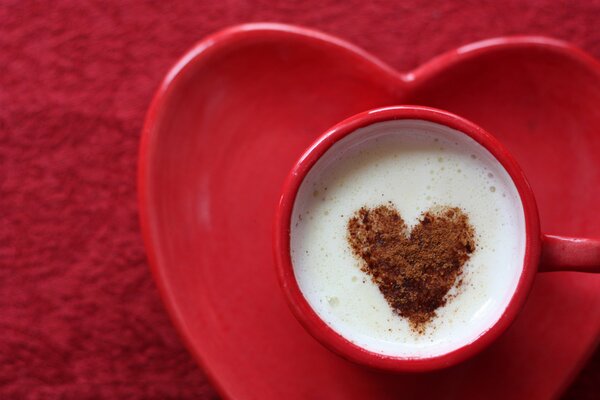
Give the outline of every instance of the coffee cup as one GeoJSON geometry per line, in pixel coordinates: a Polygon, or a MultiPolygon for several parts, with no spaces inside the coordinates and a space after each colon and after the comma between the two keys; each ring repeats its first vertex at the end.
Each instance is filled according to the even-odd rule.
{"type": "Polygon", "coordinates": [[[537,272],[565,271],[600,272],[600,240],[542,234],[534,195],[522,170],[507,149],[493,136],[473,123],[446,111],[420,106],[394,106],[363,112],[340,122],[317,139],[295,163],[285,182],[276,214],[274,232],[274,253],[279,281],[292,312],[309,333],[330,350],[351,361],[374,368],[399,372],[421,372],[452,366],[473,356],[495,341],[513,322],[523,307],[537,272]]]}

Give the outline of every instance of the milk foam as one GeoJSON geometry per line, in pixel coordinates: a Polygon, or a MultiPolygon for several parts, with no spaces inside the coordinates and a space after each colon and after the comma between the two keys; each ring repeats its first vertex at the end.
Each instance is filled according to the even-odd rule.
{"type": "Polygon", "coordinates": [[[351,342],[370,351],[390,356],[418,358],[444,354],[470,343],[493,325],[499,318],[509,302],[519,280],[525,248],[525,230],[524,213],[518,192],[507,172],[489,152],[471,138],[442,125],[420,120],[399,120],[377,123],[355,131],[334,145],[313,167],[304,180],[296,197],[291,220],[291,254],[296,278],[303,295],[316,312],[329,326],[351,342]],[[374,207],[389,202],[394,205],[411,229],[423,212],[438,205],[457,206],[467,213],[476,233],[476,250],[464,267],[463,284],[450,290],[447,304],[437,310],[437,316],[428,325],[424,334],[415,333],[404,318],[394,313],[370,277],[360,269],[361,263],[352,253],[347,240],[347,222],[351,215],[362,206],[374,207]]]}

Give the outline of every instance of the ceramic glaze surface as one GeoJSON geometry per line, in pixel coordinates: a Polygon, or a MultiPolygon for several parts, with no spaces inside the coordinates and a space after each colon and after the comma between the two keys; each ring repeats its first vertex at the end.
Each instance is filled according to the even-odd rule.
{"type": "Polygon", "coordinates": [[[468,362],[431,374],[396,375],[374,372],[341,359],[314,340],[291,314],[277,282],[272,249],[273,219],[284,178],[297,159],[318,136],[342,119],[371,108],[400,104],[421,104],[448,110],[469,119],[495,135],[511,151],[522,166],[536,194],[544,232],[577,236],[600,236],[600,213],[596,212],[600,197],[600,113],[600,68],[595,60],[562,42],[530,37],[499,39],[454,50],[407,74],[400,74],[354,46],[315,31],[281,25],[256,25],[233,28],[201,41],[169,72],[149,111],[142,138],[139,185],[142,228],[151,266],[164,301],[185,342],[225,397],[272,399],[340,398],[349,399],[447,396],[456,398],[523,399],[556,397],[567,385],[595,345],[600,331],[600,277],[574,273],[539,274],[524,309],[509,330],[487,350],[468,362]]]}

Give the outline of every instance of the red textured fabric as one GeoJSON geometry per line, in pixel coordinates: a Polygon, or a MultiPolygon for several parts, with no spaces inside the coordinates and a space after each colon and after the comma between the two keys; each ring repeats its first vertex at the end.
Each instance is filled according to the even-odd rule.
{"type": "MultiPolygon", "coordinates": [[[[480,39],[507,34],[542,34],[569,40],[600,59],[600,1],[561,2],[556,0],[523,2],[448,1],[436,4],[430,1],[385,1],[329,0],[296,2],[264,0],[150,2],[138,1],[15,1],[0,2],[0,399],[54,399],[118,398],[137,399],[208,399],[218,397],[202,373],[185,350],[168,319],[150,277],[138,225],[136,198],[136,163],[139,135],[145,112],[155,88],[174,61],[204,35],[232,24],[253,21],[289,22],[314,27],[352,41],[400,69],[407,70],[448,49],[480,39]]],[[[598,383],[600,362],[597,355],[566,397],[592,400],[598,383]]]]}

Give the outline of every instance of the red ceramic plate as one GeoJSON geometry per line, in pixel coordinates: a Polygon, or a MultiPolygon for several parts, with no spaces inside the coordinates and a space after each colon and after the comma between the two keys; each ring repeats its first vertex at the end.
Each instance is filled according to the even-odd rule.
{"type": "Polygon", "coordinates": [[[500,339],[476,358],[449,369],[427,374],[395,375],[369,370],[347,362],[319,345],[294,319],[277,284],[272,251],[273,218],[284,177],[306,146],[333,124],[360,111],[393,104],[419,104],[445,109],[470,119],[498,137],[512,151],[524,169],[536,193],[544,232],[568,235],[599,237],[600,229],[600,64],[580,51],[555,40],[527,37],[493,39],[456,49],[407,74],[399,73],[352,45],[312,30],[282,25],[258,24],[235,27],[207,38],[185,55],[167,75],[150,108],[143,134],[139,178],[142,227],[152,269],[169,312],[190,349],[224,397],[240,399],[300,399],[449,398],[546,398],[560,395],[595,347],[600,331],[600,276],[580,273],[539,274],[523,312],[500,339]]]}

